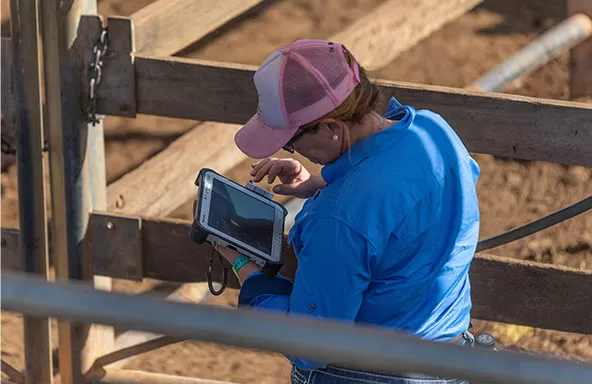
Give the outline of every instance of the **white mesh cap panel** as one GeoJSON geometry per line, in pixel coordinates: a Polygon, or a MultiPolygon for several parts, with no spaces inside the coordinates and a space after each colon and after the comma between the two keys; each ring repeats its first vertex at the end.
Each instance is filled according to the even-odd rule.
{"type": "Polygon", "coordinates": [[[276,51],[266,60],[255,74],[254,79],[258,94],[259,100],[259,108],[260,116],[264,123],[271,127],[282,128],[287,128],[288,124],[282,108],[280,93],[280,74],[282,62],[282,52],[276,51]]]}

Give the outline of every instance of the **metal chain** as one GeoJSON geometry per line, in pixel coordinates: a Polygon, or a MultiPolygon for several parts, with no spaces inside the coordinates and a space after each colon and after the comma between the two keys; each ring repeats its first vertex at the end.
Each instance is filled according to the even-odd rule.
{"type": "MultiPolygon", "coordinates": [[[[90,65],[89,70],[89,96],[87,112],[88,114],[88,121],[92,123],[94,127],[100,121],[96,114],[96,90],[101,81],[103,61],[102,60],[107,52],[109,36],[108,35],[108,30],[105,26],[101,31],[100,37],[93,49],[93,60],[90,65]]],[[[2,135],[1,142],[1,152],[10,155],[16,155],[17,153],[16,149],[2,135]]],[[[46,139],[41,151],[48,152],[48,143],[46,139]]]]}
{"type": "Polygon", "coordinates": [[[96,112],[96,90],[101,81],[103,61],[102,60],[107,51],[109,37],[107,28],[103,28],[99,39],[93,50],[93,60],[90,65],[89,72],[89,89],[88,112],[88,120],[94,125],[100,121],[97,117],[96,112]]]}

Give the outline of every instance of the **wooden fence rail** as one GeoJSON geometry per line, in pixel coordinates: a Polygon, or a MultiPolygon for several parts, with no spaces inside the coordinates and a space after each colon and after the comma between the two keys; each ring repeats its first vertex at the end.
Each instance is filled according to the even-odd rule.
{"type": "MultiPolygon", "coordinates": [[[[458,133],[470,151],[526,160],[540,160],[566,164],[592,166],[592,104],[551,100],[423,85],[401,83],[376,79],[386,96],[395,96],[400,102],[421,109],[429,109],[442,115],[458,133]]],[[[132,65],[134,69],[122,71],[116,66],[105,65],[102,82],[98,88],[97,113],[132,117],[137,113],[236,124],[245,123],[256,110],[257,99],[252,77],[256,67],[244,65],[172,57],[160,58],[122,51],[113,52],[112,60],[118,60],[119,56],[132,55],[134,60],[125,60],[126,68],[132,65]]],[[[130,41],[131,28],[120,28],[119,33],[111,36],[113,46],[118,46],[113,40],[130,41]]],[[[126,43],[119,46],[130,46],[126,43]]]]}
{"type": "MultiPolygon", "coordinates": [[[[592,335],[592,273],[563,267],[480,254],[476,254],[470,273],[472,287],[473,307],[472,314],[475,318],[592,335]]],[[[191,222],[182,220],[131,217],[109,213],[92,212],[89,231],[92,237],[92,254],[95,273],[111,277],[132,279],[151,278],[168,281],[187,282],[205,282],[212,246],[194,244],[187,238],[191,222]]],[[[21,264],[5,256],[18,257],[19,253],[9,248],[18,244],[18,230],[3,230],[2,235],[2,269],[21,264]]],[[[280,273],[292,279],[298,263],[291,247],[286,244],[284,248],[285,265],[280,273]]],[[[222,268],[215,262],[212,274],[216,280],[222,277],[222,268]]],[[[234,275],[229,274],[229,287],[238,288],[238,283],[234,275]]]]}
{"type": "MultiPolygon", "coordinates": [[[[475,92],[451,88],[409,84],[376,79],[386,96],[395,96],[401,103],[431,110],[442,115],[458,133],[470,151],[520,159],[552,161],[558,163],[592,166],[592,105],[583,103],[557,101],[490,93],[475,92]]],[[[243,65],[172,58],[163,59],[139,55],[135,56],[138,113],[225,122],[238,124],[245,123],[257,109],[257,98],[252,79],[255,68],[243,65]]]]}

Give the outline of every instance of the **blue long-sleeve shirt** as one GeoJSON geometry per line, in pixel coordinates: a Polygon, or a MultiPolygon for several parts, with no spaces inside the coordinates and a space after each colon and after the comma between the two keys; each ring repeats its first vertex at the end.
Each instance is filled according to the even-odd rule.
{"type": "MultiPolygon", "coordinates": [[[[353,322],[374,324],[437,341],[451,340],[469,327],[471,307],[469,269],[478,240],[479,214],[476,190],[479,168],[453,130],[442,117],[432,112],[401,105],[392,97],[384,117],[400,120],[393,125],[354,144],[350,150],[322,169],[322,176],[328,185],[307,201],[296,217],[288,238],[299,261],[294,282],[283,277],[267,278],[258,273],[251,275],[244,283],[239,296],[239,305],[353,322]]],[[[294,364],[305,369],[317,368],[326,364],[289,357],[294,364]]]]}

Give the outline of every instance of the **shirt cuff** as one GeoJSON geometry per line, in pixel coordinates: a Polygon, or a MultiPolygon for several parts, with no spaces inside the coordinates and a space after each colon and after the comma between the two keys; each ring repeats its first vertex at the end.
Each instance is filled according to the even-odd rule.
{"type": "Polygon", "coordinates": [[[261,295],[282,295],[289,296],[292,291],[293,285],[292,281],[280,275],[272,278],[266,277],[260,272],[255,272],[248,277],[243,283],[238,300],[238,305],[248,305],[257,297],[261,295]]]}

